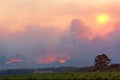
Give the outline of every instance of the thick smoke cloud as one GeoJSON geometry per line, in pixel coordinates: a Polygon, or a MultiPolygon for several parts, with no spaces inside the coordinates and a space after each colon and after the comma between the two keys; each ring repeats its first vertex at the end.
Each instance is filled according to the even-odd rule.
{"type": "MultiPolygon", "coordinates": [[[[2,60],[0,64],[1,64],[1,66],[5,64],[9,59],[10,58],[17,58],[24,59],[22,60],[26,63],[30,63],[30,65],[34,63],[37,63],[37,59],[40,58],[46,57],[47,56],[53,52],[53,49],[57,46],[59,39],[59,35],[60,37],[59,31],[58,31],[54,28],[45,28],[38,26],[29,25],[28,27],[25,27],[24,31],[12,32],[12,33],[10,32],[9,31],[7,35],[4,36],[6,36],[8,37],[3,38],[1,35],[0,45],[1,43],[0,47],[0,51],[1,49],[0,54],[1,58],[0,59],[2,60]]],[[[3,37],[4,35],[4,34],[3,32],[3,37]]]]}
{"type": "Polygon", "coordinates": [[[66,36],[63,37],[61,42],[63,42],[59,44],[61,45],[59,49],[61,50],[59,51],[62,51],[69,54],[69,55],[73,56],[73,60],[71,60],[71,64],[74,65],[79,66],[83,65],[81,66],[89,65],[93,65],[94,60],[95,56],[99,54],[104,53],[111,57],[113,60],[113,62],[119,62],[118,58],[120,50],[119,47],[120,49],[120,36],[119,38],[120,30],[119,23],[117,23],[113,24],[113,30],[112,30],[103,36],[97,35],[99,36],[93,37],[91,40],[92,33],[89,27],[88,27],[81,21],[76,19],[72,21],[70,26],[67,32],[64,33],[64,36],[66,33],[66,36]]]}
{"type": "Polygon", "coordinates": [[[24,31],[12,32],[6,31],[6,32],[4,30],[3,36],[5,32],[6,33],[6,34],[4,35],[8,37],[3,37],[1,34],[0,45],[0,64],[1,68],[12,68],[31,67],[37,67],[60,66],[64,65],[71,66],[84,66],[93,65],[93,62],[96,55],[103,53],[105,53],[112,58],[113,62],[118,62],[118,61],[120,54],[119,55],[120,49],[120,36],[119,38],[120,30],[120,26],[119,28],[120,23],[115,23],[113,26],[113,30],[107,33],[106,35],[102,36],[98,36],[91,38],[93,39],[90,38],[93,33],[91,32],[90,27],[85,25],[85,23],[78,19],[73,19],[75,20],[72,20],[67,30],[66,30],[62,32],[54,28],[46,28],[38,26],[33,25],[29,25],[26,27],[25,27],[24,31]],[[8,61],[12,58],[16,60],[21,60],[21,62],[17,61],[11,61],[14,63],[9,64],[5,64],[6,62],[10,62],[8,61]]]}

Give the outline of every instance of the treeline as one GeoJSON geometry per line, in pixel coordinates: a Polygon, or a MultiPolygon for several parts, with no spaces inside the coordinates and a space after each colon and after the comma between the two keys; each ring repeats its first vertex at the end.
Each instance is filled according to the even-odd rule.
{"type": "Polygon", "coordinates": [[[94,61],[94,65],[90,67],[84,67],[80,68],[78,67],[64,66],[59,67],[55,68],[46,68],[32,69],[12,69],[4,70],[0,70],[0,75],[8,75],[23,74],[27,74],[38,73],[42,73],[57,72],[94,72],[98,71],[105,72],[119,72],[120,70],[120,64],[111,64],[111,59],[109,58],[108,57],[106,54],[100,54],[102,55],[97,55],[94,61]]]}
{"type": "Polygon", "coordinates": [[[31,74],[38,71],[38,73],[42,72],[47,73],[47,71],[50,72],[48,71],[57,72],[73,72],[78,69],[75,67],[69,67],[71,66],[67,67],[61,66],[62,67],[52,68],[46,68],[32,69],[10,69],[4,70],[0,70],[0,75],[3,75],[1,76],[5,75],[9,75],[22,74],[31,74]]]}
{"type": "MultiPolygon", "coordinates": [[[[23,74],[32,74],[36,71],[47,71],[60,72],[96,72],[94,69],[96,68],[94,66],[88,67],[84,67],[80,68],[76,67],[72,67],[68,66],[69,67],[61,66],[61,67],[53,68],[46,68],[32,69],[12,69],[4,70],[0,70],[0,76],[9,75],[23,74]]],[[[119,72],[120,70],[120,64],[112,64],[108,66],[103,68],[101,71],[104,72],[119,72]]]]}
{"type": "Polygon", "coordinates": [[[31,74],[36,72],[39,73],[43,72],[43,73],[47,72],[46,73],[50,71],[55,72],[74,72],[81,69],[84,70],[83,68],[69,67],[71,66],[66,67],[64,66],[60,66],[62,67],[52,68],[46,68],[32,69],[10,69],[4,70],[0,70],[0,76],[3,75],[1,76],[5,75],[9,75],[22,74],[31,74]]]}
{"type": "Polygon", "coordinates": [[[36,69],[8,69],[6,70],[0,70],[0,75],[4,76],[5,75],[10,75],[21,74],[25,74],[34,73],[32,72],[36,69]]]}
{"type": "Polygon", "coordinates": [[[95,66],[88,67],[78,68],[74,71],[76,72],[97,72],[95,71],[99,72],[97,71],[102,72],[120,72],[120,64],[111,64],[107,66],[102,68],[102,69],[95,70],[95,66]]]}

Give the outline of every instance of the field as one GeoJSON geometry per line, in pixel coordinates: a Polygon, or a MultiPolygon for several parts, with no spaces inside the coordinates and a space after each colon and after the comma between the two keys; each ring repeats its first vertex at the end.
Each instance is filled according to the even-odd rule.
{"type": "Polygon", "coordinates": [[[53,80],[54,79],[58,80],[59,78],[59,80],[68,79],[77,80],[75,79],[86,80],[91,80],[89,79],[96,80],[106,80],[104,79],[109,80],[119,80],[120,78],[120,72],[66,72],[62,73],[50,73],[36,74],[26,74],[18,75],[4,76],[0,76],[0,80],[41,80],[39,79],[43,80],[46,79],[44,80],[52,79],[53,80]]]}

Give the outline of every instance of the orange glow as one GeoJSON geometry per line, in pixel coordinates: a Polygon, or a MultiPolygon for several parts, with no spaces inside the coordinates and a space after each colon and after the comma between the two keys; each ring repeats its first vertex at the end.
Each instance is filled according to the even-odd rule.
{"type": "Polygon", "coordinates": [[[60,60],[60,63],[64,63],[68,60],[72,58],[71,57],[67,57],[65,58],[60,60]]]}
{"type": "Polygon", "coordinates": [[[6,62],[6,64],[10,64],[16,62],[23,62],[23,60],[14,58],[10,58],[10,60],[6,62]]]}
{"type": "Polygon", "coordinates": [[[50,64],[56,61],[56,58],[53,56],[49,56],[51,57],[41,59],[37,62],[40,64],[50,64]]]}
{"type": "Polygon", "coordinates": [[[60,63],[65,63],[66,61],[67,60],[64,59],[60,60],[60,63]]]}
{"type": "Polygon", "coordinates": [[[47,55],[47,56],[43,58],[39,58],[38,60],[38,64],[52,64],[54,62],[58,62],[59,60],[60,63],[64,63],[68,60],[72,58],[68,56],[67,57],[63,55],[58,55],[51,54],[47,55]]]}

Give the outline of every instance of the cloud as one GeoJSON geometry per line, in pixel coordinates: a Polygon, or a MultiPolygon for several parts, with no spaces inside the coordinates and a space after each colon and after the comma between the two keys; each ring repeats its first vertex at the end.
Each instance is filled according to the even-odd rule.
{"type": "Polygon", "coordinates": [[[71,64],[74,65],[79,66],[83,65],[81,66],[89,65],[93,65],[95,56],[99,54],[104,53],[111,57],[113,60],[113,62],[117,62],[118,58],[116,59],[114,58],[119,56],[118,52],[119,53],[120,52],[119,48],[120,42],[119,43],[120,38],[119,36],[120,32],[119,23],[114,23],[112,27],[113,27],[113,30],[112,30],[104,35],[105,36],[98,35],[94,36],[91,40],[90,38],[91,34],[92,36],[93,34],[90,29],[90,27],[87,27],[81,20],[75,19],[76,20],[72,20],[71,24],[68,30],[64,33],[62,34],[64,35],[61,40],[60,47],[59,45],[60,52],[65,53],[69,53],[67,54],[72,56],[71,64]]]}
{"type": "Polygon", "coordinates": [[[9,58],[20,58],[25,59],[25,62],[30,62],[32,59],[34,63],[38,63],[34,60],[36,60],[36,58],[42,58],[47,55],[49,55],[52,51],[53,48],[57,46],[59,39],[59,31],[58,31],[54,28],[46,28],[38,26],[32,25],[27,26],[29,27],[25,27],[24,31],[12,32],[7,32],[9,33],[6,38],[0,37],[1,38],[0,41],[0,51],[1,49],[0,55],[5,57],[6,59],[5,61],[9,60],[9,58]]]}
{"type": "Polygon", "coordinates": [[[84,63],[84,57],[88,55],[89,55],[87,51],[88,51],[91,44],[91,42],[89,38],[91,35],[90,28],[83,23],[85,22],[82,22],[82,21],[78,19],[73,19],[75,20],[72,20],[68,30],[64,32],[62,37],[58,50],[59,48],[59,52],[67,54],[71,56],[72,56],[73,59],[70,61],[75,60],[70,64],[75,65],[79,66],[78,65],[80,66],[81,65],[89,64],[87,63],[84,64],[83,61],[84,63]],[[74,62],[75,61],[77,62],[74,62]]]}
{"type": "Polygon", "coordinates": [[[0,60],[2,61],[0,64],[2,67],[7,68],[11,66],[13,67],[11,68],[30,67],[37,67],[44,66],[42,67],[49,66],[60,66],[62,63],[62,65],[73,66],[80,66],[93,65],[94,59],[96,55],[103,53],[105,53],[112,58],[113,62],[117,62],[119,58],[116,58],[119,56],[120,49],[119,51],[120,40],[120,36],[119,38],[120,31],[119,22],[113,24],[113,30],[109,32],[103,36],[98,35],[93,37],[92,39],[90,38],[93,34],[89,26],[85,26],[87,25],[82,21],[78,19],[73,19],[69,25],[67,29],[62,32],[58,29],[54,28],[47,28],[42,26],[30,25],[26,26],[23,31],[10,32],[6,28],[4,32],[3,30],[3,36],[5,32],[6,34],[7,32],[7,37],[2,37],[2,34],[0,37],[0,60]],[[5,63],[11,59],[11,58],[16,59],[23,60],[23,62],[10,64],[6,65],[5,63]]]}

